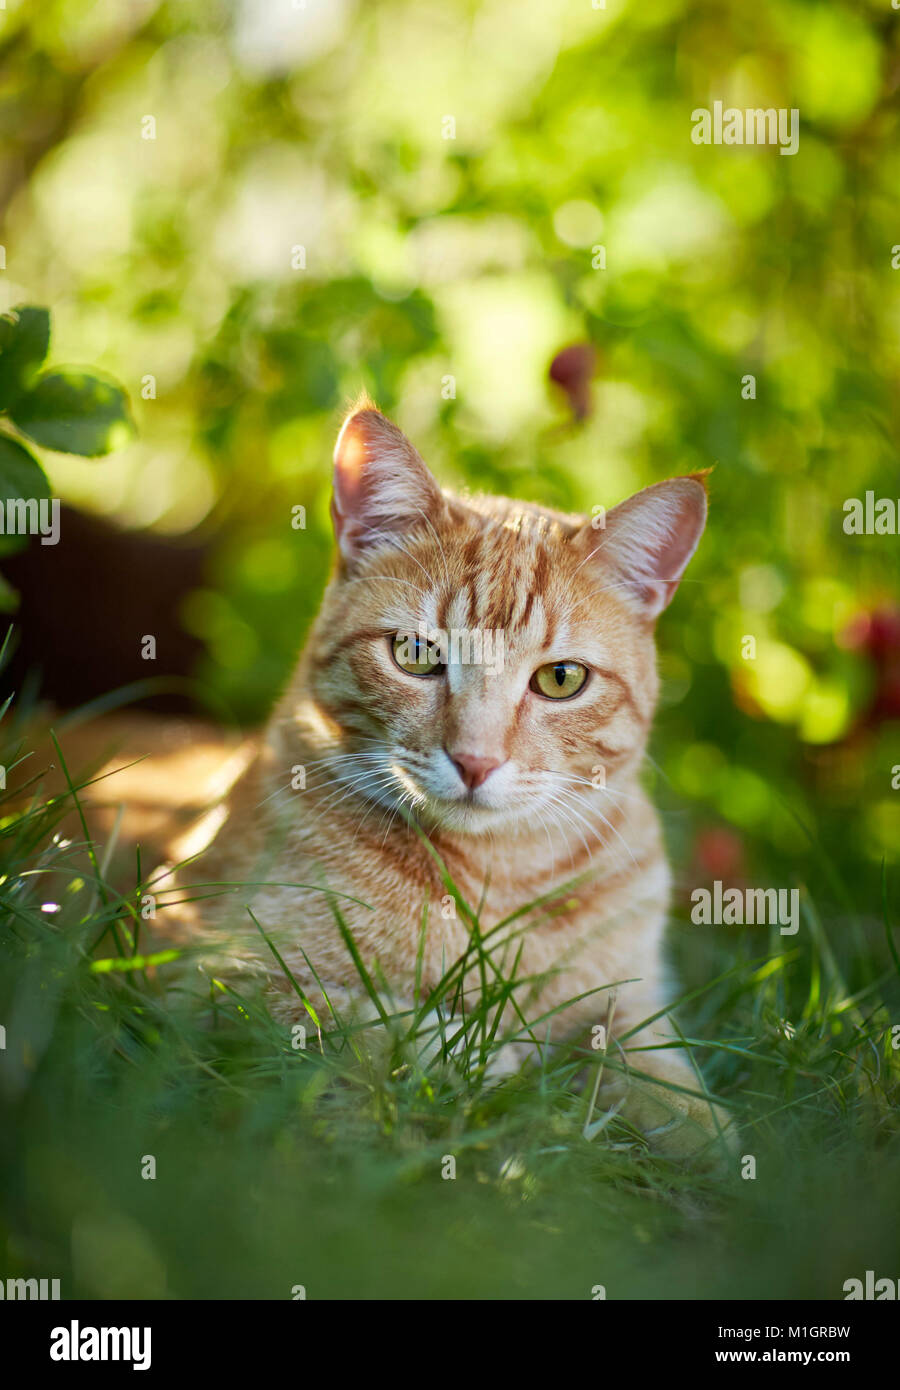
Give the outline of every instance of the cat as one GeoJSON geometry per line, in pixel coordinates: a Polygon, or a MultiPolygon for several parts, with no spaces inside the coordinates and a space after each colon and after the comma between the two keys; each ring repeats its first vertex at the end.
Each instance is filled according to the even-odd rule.
{"type": "MultiPolygon", "coordinates": [[[[457,496],[441,489],[406,436],[364,397],[342,424],[334,455],[332,515],[337,545],[336,567],[297,667],[272,715],[257,754],[217,814],[221,825],[208,847],[172,883],[259,884],[182,905],[174,931],[178,939],[201,940],[235,969],[261,980],[277,1018],[309,1024],[306,1009],[259,932],[262,928],[317,1011],[360,1009],[364,990],[332,908],[337,902],[365,966],[409,1006],[418,974],[424,994],[466,950],[472,926],[442,879],[438,855],[467,904],[478,905],[481,934],[529,903],[541,903],[495,935],[514,938],[520,978],[543,977],[531,989],[529,1017],[553,1013],[550,1037],[594,1036],[609,1023],[613,1038],[655,1017],[629,1039],[628,1066],[664,1086],[613,1078],[609,1093],[665,1153],[690,1154],[722,1131],[723,1115],[698,1095],[698,1078],[659,1017],[670,1002],[662,949],[671,878],[656,814],[638,779],[658,690],[654,622],[670,601],[704,530],[708,497],[703,473],[656,483],[592,520],[497,496],[457,496]],[[430,903],[422,945],[423,907],[430,903]]],[[[529,1043],[513,1014],[500,1029],[520,1056],[529,1043]]],[[[470,997],[477,995],[477,970],[465,980],[470,997]]]]}

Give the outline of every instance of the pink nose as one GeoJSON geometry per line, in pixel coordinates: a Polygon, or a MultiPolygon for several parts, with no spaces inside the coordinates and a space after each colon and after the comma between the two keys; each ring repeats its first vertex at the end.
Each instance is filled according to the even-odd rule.
{"type": "Polygon", "coordinates": [[[448,754],[456,767],[463,782],[470,789],[474,789],[484,783],[491,772],[502,765],[502,759],[491,757],[456,752],[448,754]]]}

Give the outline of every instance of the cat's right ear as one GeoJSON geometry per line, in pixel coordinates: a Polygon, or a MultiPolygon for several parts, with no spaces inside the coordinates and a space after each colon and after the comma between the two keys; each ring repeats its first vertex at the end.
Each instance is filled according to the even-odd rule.
{"type": "Polygon", "coordinates": [[[334,453],[334,474],[331,510],[337,542],[344,560],[351,563],[366,551],[406,533],[425,522],[434,523],[446,507],[440,488],[407,437],[369,402],[365,401],[350,412],[339,434],[334,453]]]}
{"type": "Polygon", "coordinates": [[[705,471],[652,484],[613,508],[606,516],[602,540],[598,538],[591,521],[576,535],[582,546],[591,548],[582,564],[590,561],[607,576],[611,573],[623,593],[638,604],[645,617],[655,619],[671,600],[702,535],[707,515],[705,471]]]}

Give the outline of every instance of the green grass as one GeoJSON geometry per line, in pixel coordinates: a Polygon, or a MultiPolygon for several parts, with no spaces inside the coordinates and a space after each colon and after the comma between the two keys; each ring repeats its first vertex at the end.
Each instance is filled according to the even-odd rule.
{"type": "MultiPolygon", "coordinates": [[[[481,999],[462,1019],[448,1020],[463,967],[451,962],[439,987],[399,1012],[385,985],[356,962],[374,1017],[365,1025],[308,1011],[307,1048],[299,1050],[259,997],[210,978],[202,995],[183,986],[197,964],[170,951],[143,955],[139,902],[148,887],[137,859],[133,891],[123,898],[106,879],[107,846],[61,840],[57,828],[87,779],[69,772],[69,795],[47,801],[36,777],[27,807],[0,804],[0,1017],[7,1045],[0,1055],[0,1275],[60,1276],[65,1297],[289,1298],[300,1284],[311,1298],[590,1298],[597,1284],[612,1298],[838,1298],[849,1276],[900,1274],[898,1181],[900,1056],[889,1040],[900,997],[900,963],[887,919],[888,884],[881,915],[849,920],[834,882],[805,897],[805,925],[794,939],[750,929],[674,930],[685,993],[676,1016],[703,1085],[721,1097],[740,1125],[738,1153],[718,1174],[655,1157],[621,1116],[606,1116],[595,1086],[598,1068],[640,1067],[640,1053],[545,1047],[546,1022],[525,1013],[528,982],[515,979],[515,949],[503,958],[471,906],[448,884],[471,928],[470,960],[481,974],[481,999]],[[535,1065],[500,1081],[491,1075],[496,1005],[508,1001],[521,1010],[521,1034],[534,1040],[535,1065]],[[742,1178],[743,1155],[756,1158],[756,1178],[742,1178]],[[147,1155],[156,1159],[156,1179],[140,1176],[147,1155]]],[[[5,754],[8,769],[28,752],[15,738],[5,754]]]]}

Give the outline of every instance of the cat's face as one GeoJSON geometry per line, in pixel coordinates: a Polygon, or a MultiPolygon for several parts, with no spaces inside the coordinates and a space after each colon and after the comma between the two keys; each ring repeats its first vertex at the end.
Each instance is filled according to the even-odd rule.
{"type": "Polygon", "coordinates": [[[695,479],[677,479],[645,490],[595,523],[496,497],[463,500],[443,494],[405,437],[368,406],[349,417],[336,447],[333,509],[341,559],[304,657],[305,677],[313,697],[312,728],[319,728],[329,776],[359,801],[409,807],[423,824],[478,834],[526,821],[567,826],[575,837],[602,812],[604,784],[613,788],[642,756],[657,692],[652,621],[669,600],[702,532],[706,508],[705,487],[695,479]]]}

